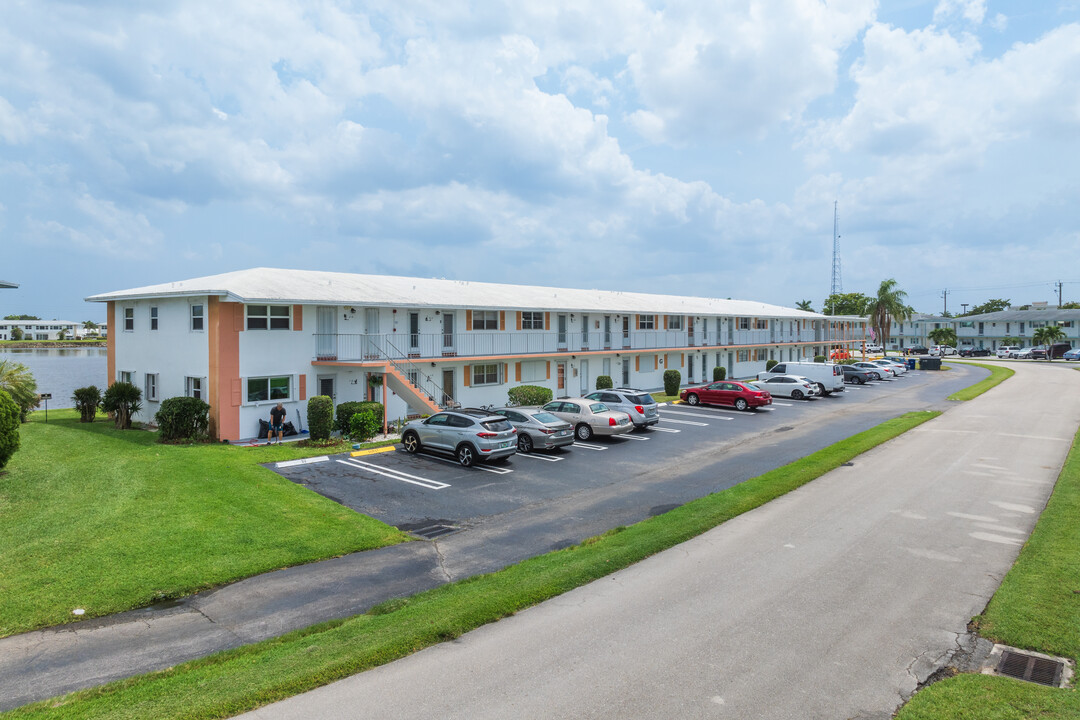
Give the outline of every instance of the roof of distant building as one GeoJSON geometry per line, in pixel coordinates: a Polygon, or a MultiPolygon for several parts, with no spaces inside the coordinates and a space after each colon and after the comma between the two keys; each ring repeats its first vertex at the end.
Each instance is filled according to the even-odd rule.
{"type": "Polygon", "coordinates": [[[1080,320],[1080,309],[1062,309],[1055,307],[1034,307],[1029,310],[1016,310],[1012,309],[976,315],[971,315],[953,318],[957,321],[994,322],[1067,321],[1075,321],[1080,320]]]}

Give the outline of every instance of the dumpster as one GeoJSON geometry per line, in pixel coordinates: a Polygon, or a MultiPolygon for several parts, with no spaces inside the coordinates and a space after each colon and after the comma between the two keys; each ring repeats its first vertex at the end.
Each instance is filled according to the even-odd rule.
{"type": "Polygon", "coordinates": [[[923,370],[941,370],[941,364],[942,362],[940,357],[924,357],[920,359],[920,368],[923,370]]]}
{"type": "Polygon", "coordinates": [[[916,369],[916,358],[907,358],[906,361],[907,368],[910,370],[916,369]]]}

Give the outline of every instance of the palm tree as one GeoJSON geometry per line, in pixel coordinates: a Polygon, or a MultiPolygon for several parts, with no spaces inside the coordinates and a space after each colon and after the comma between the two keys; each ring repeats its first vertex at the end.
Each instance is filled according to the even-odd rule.
{"type": "Polygon", "coordinates": [[[796,303],[796,307],[801,310],[810,312],[814,312],[810,300],[802,300],[796,303]]]}
{"type": "Polygon", "coordinates": [[[913,313],[913,309],[905,304],[906,292],[897,288],[898,282],[894,279],[882,280],[876,296],[872,298],[867,310],[872,326],[878,334],[878,341],[881,345],[885,346],[891,334],[891,324],[894,319],[902,322],[909,319],[913,313]]]}
{"type": "Polygon", "coordinates": [[[1053,347],[1054,343],[1064,340],[1066,336],[1063,330],[1058,325],[1049,325],[1037,329],[1033,335],[1033,341],[1038,344],[1046,347],[1048,360],[1052,361],[1053,357],[1053,347]]]}
{"type": "Polygon", "coordinates": [[[27,412],[38,404],[37,386],[36,381],[29,369],[20,363],[6,360],[0,360],[0,389],[6,390],[20,408],[20,418],[22,422],[26,421],[27,412]]]}

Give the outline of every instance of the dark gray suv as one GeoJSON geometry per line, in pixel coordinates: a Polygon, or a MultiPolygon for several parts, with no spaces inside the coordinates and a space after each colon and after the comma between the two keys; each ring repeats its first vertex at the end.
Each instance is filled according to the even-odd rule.
{"type": "Polygon", "coordinates": [[[452,453],[462,466],[468,467],[480,461],[503,461],[517,452],[517,430],[503,417],[484,411],[468,409],[442,411],[424,419],[411,421],[404,426],[402,434],[402,444],[407,453],[416,453],[423,449],[452,453]]]}
{"type": "Polygon", "coordinates": [[[658,405],[653,397],[649,393],[639,390],[630,388],[600,389],[583,397],[602,402],[611,409],[627,413],[630,417],[635,429],[643,429],[658,423],[659,419],[658,405]]]}

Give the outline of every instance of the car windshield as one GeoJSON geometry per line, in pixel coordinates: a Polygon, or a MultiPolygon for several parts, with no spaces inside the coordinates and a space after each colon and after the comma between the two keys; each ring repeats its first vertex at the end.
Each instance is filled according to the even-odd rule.
{"type": "Polygon", "coordinates": [[[562,423],[563,421],[551,414],[546,412],[537,412],[531,416],[540,423],[547,424],[562,423]]]}
{"type": "Polygon", "coordinates": [[[608,412],[609,408],[603,403],[593,403],[589,405],[589,409],[594,413],[608,412]]]}

